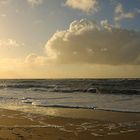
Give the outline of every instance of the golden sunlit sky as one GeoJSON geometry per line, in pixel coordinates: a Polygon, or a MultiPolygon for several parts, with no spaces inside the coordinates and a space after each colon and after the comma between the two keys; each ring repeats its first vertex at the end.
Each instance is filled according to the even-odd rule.
{"type": "Polygon", "coordinates": [[[0,0],[0,78],[140,78],[140,4],[140,0],[0,0]]]}

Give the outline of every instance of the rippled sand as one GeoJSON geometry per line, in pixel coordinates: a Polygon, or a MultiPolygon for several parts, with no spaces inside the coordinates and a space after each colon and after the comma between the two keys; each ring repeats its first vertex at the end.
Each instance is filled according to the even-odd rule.
{"type": "Polygon", "coordinates": [[[52,111],[54,115],[53,116],[49,116],[50,114],[44,116],[27,113],[20,112],[1,109],[0,112],[0,139],[17,140],[94,140],[92,139],[99,140],[116,140],[120,139],[127,140],[136,140],[140,138],[140,113],[123,113],[119,112],[99,111],[94,110],[76,109],[68,109],[52,108],[48,108],[48,110],[52,110],[52,111]]]}

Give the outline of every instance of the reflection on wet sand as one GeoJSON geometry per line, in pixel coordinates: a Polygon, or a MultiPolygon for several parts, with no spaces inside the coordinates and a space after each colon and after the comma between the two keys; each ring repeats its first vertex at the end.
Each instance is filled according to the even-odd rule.
{"type": "Polygon", "coordinates": [[[2,109],[0,111],[0,138],[13,140],[18,139],[26,140],[30,139],[35,140],[41,139],[42,140],[48,139],[55,140],[61,139],[65,140],[69,137],[70,140],[84,140],[88,138],[89,140],[92,139],[101,139],[106,140],[115,139],[115,140],[124,138],[129,140],[134,139],[138,139],[140,136],[140,114],[136,113],[124,113],[118,112],[100,111],[92,110],[78,109],[74,109],[48,108],[45,113],[49,115],[40,115],[22,112],[6,110],[2,109]]]}

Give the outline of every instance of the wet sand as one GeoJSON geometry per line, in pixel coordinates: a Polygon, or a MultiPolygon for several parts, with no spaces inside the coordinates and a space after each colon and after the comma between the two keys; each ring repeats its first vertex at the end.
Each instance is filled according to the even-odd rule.
{"type": "Polygon", "coordinates": [[[140,137],[140,113],[129,113],[115,112],[98,110],[78,109],[56,108],[46,108],[47,115],[40,115],[8,110],[4,109],[0,109],[0,139],[5,140],[119,140],[138,140],[140,137]]]}

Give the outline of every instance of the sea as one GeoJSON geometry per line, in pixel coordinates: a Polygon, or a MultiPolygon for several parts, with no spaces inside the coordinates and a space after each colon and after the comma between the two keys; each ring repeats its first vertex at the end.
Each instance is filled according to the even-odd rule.
{"type": "Polygon", "coordinates": [[[20,80],[20,79],[9,80],[1,79],[0,82],[0,108],[15,110],[28,112],[35,113],[44,114],[47,107],[73,108],[91,109],[102,110],[116,111],[127,112],[140,112],[140,79],[28,79],[24,79],[20,80]]]}

